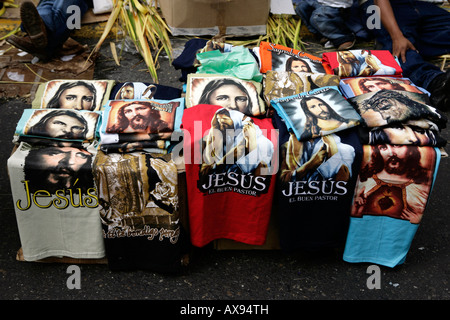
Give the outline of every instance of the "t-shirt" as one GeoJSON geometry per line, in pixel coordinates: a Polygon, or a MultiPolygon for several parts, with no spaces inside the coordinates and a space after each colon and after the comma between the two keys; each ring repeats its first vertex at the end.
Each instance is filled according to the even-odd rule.
{"type": "Polygon", "coordinates": [[[8,168],[20,239],[25,261],[35,261],[49,257],[68,257],[82,259],[98,259],[105,257],[105,251],[101,228],[97,196],[92,174],[92,162],[96,152],[95,145],[85,148],[75,144],[62,146],[46,144],[51,140],[47,140],[45,145],[32,145],[22,142],[8,160],[8,168]],[[68,166],[68,157],[77,158],[75,166],[68,166]],[[68,173],[71,169],[70,178],[68,173]],[[49,161],[47,164],[45,158],[49,161]]]}
{"type": "Polygon", "coordinates": [[[180,271],[181,266],[181,258],[187,251],[188,244],[184,228],[180,220],[180,210],[177,168],[169,155],[161,156],[143,152],[106,154],[99,150],[94,166],[93,171],[98,191],[99,206],[108,265],[111,270],[131,270],[138,269],[169,273],[180,271]]]}
{"type": "Polygon", "coordinates": [[[344,245],[347,233],[355,183],[358,175],[362,154],[362,149],[356,128],[353,128],[305,141],[299,141],[294,134],[288,132],[282,118],[275,114],[273,118],[277,128],[280,130],[281,162],[278,176],[277,201],[279,212],[280,247],[285,250],[310,249],[317,249],[344,245]]]}
{"type": "Polygon", "coordinates": [[[332,7],[343,8],[348,8],[352,6],[353,2],[353,0],[317,0],[317,2],[323,5],[332,7]]]}
{"type": "Polygon", "coordinates": [[[412,124],[404,124],[400,123],[380,127],[370,128],[363,126],[358,127],[362,144],[372,144],[370,145],[383,144],[412,145],[427,146],[444,147],[448,142],[441,136],[439,130],[433,130],[429,128],[425,128],[412,124]]]}
{"type": "Polygon", "coordinates": [[[194,246],[201,247],[214,240],[224,238],[253,245],[262,245],[265,241],[271,211],[276,180],[278,139],[270,118],[259,119],[247,116],[240,112],[213,105],[197,105],[185,110],[182,123],[184,133],[183,152],[185,164],[191,241],[194,246]],[[227,124],[227,130],[219,125],[224,120],[227,124]]]}
{"type": "MultiPolygon", "coordinates": [[[[171,100],[149,100],[145,99],[133,100],[110,100],[104,108],[102,125],[99,129],[100,140],[104,151],[126,149],[141,149],[149,148],[152,143],[146,143],[150,141],[170,140],[173,134],[179,130],[184,109],[184,97],[171,100]],[[141,115],[137,114],[132,117],[127,118],[124,113],[126,105],[139,105],[147,110],[145,114],[140,111],[141,115]],[[112,145],[110,149],[108,145],[112,145]]],[[[167,145],[162,147],[166,149],[167,145]]]]}
{"type": "Polygon", "coordinates": [[[447,121],[447,116],[442,112],[428,105],[428,96],[420,93],[396,90],[389,90],[383,89],[383,90],[362,94],[347,100],[351,103],[361,116],[361,123],[370,128],[382,126],[397,123],[403,123],[409,120],[415,120],[426,119],[432,121],[440,128],[445,128],[447,121]]]}
{"type": "Polygon", "coordinates": [[[198,73],[194,74],[189,74],[187,78],[186,89],[186,99],[185,103],[187,108],[200,104],[212,104],[221,105],[224,107],[235,108],[250,116],[259,116],[265,113],[266,105],[261,97],[262,89],[262,83],[251,80],[246,80],[238,78],[234,76],[230,76],[218,74],[209,74],[198,73]]]}
{"type": "Polygon", "coordinates": [[[422,93],[428,95],[430,93],[423,88],[419,87],[412,83],[410,79],[406,78],[400,78],[381,76],[374,77],[359,77],[345,78],[340,80],[339,88],[343,94],[347,98],[351,98],[363,94],[379,91],[383,89],[394,90],[406,91],[411,92],[422,93]]]}
{"type": "Polygon", "coordinates": [[[258,52],[260,63],[260,69],[261,73],[265,73],[269,70],[280,71],[304,72],[315,73],[326,73],[331,74],[331,71],[328,66],[323,64],[321,58],[315,56],[305,52],[284,46],[263,41],[260,44],[258,52]]]}
{"type": "Polygon", "coordinates": [[[182,93],[181,89],[163,85],[144,82],[126,82],[115,84],[111,90],[110,96],[110,100],[137,99],[147,99],[170,100],[180,98],[182,93]]]}
{"type": "Polygon", "coordinates": [[[323,87],[293,96],[271,100],[271,105],[284,120],[288,128],[296,135],[297,139],[302,141],[337,132],[359,125],[361,117],[349,102],[342,96],[337,87],[323,87]]]}
{"type": "Polygon", "coordinates": [[[105,144],[100,144],[100,148],[103,152],[108,153],[121,153],[137,151],[143,151],[153,153],[159,153],[163,154],[167,153],[170,145],[170,141],[166,140],[140,140],[142,141],[124,142],[105,144]]]}
{"type": "Polygon", "coordinates": [[[110,100],[104,108],[103,115],[103,123],[100,129],[102,133],[118,134],[119,133],[145,133],[149,134],[166,133],[171,133],[179,127],[184,107],[184,98],[169,100],[148,100],[144,99],[132,100],[110,100]],[[135,111],[129,110],[130,116],[125,113],[127,106],[135,106],[146,111],[135,111]]]}
{"type": "Polygon", "coordinates": [[[218,50],[207,51],[197,54],[197,58],[200,64],[196,73],[211,74],[217,74],[228,75],[245,80],[252,80],[258,82],[262,82],[262,75],[259,71],[259,66],[257,61],[248,49],[243,46],[235,46],[228,52],[222,52],[218,50]]]}
{"type": "Polygon", "coordinates": [[[382,145],[371,146],[365,145],[363,150],[364,156],[354,195],[349,229],[344,252],[344,260],[348,262],[368,262],[393,267],[404,262],[412,241],[424,214],[440,162],[440,150],[432,147],[382,145]],[[384,162],[382,154],[395,154],[396,158],[390,157],[384,162]]]}
{"type": "Polygon", "coordinates": [[[376,75],[379,76],[388,75],[396,77],[402,77],[402,70],[399,64],[392,54],[387,50],[359,50],[352,50],[329,52],[322,53],[323,64],[328,73],[335,74],[341,77],[372,76],[376,75]]]}
{"type": "Polygon", "coordinates": [[[332,86],[339,86],[339,76],[326,74],[315,74],[302,72],[274,71],[270,70],[266,72],[264,80],[264,89],[263,93],[267,103],[270,104],[271,100],[278,98],[286,97],[313,90],[321,87],[332,86]]]}
{"type": "Polygon", "coordinates": [[[90,111],[98,111],[102,109],[104,103],[105,103],[109,100],[110,92],[116,80],[84,80],[62,79],[60,80],[52,80],[42,84],[37,89],[35,97],[32,102],[32,108],[41,109],[39,108],[64,109],[74,109],[76,108],[74,104],[70,103],[64,106],[61,105],[61,95],[68,92],[72,95],[77,95],[80,99],[73,99],[70,101],[78,101],[83,100],[83,107],[87,109],[88,105],[90,111]]]}
{"type": "Polygon", "coordinates": [[[186,42],[183,50],[179,56],[174,59],[172,63],[173,67],[177,70],[181,69],[181,76],[178,80],[182,82],[186,82],[188,74],[197,72],[197,67],[194,63],[196,59],[196,54],[201,51],[201,49],[205,47],[207,40],[203,39],[191,39],[186,42]]]}
{"type": "Polygon", "coordinates": [[[39,139],[49,139],[63,141],[75,141],[91,143],[97,138],[97,131],[101,121],[101,112],[97,111],[78,110],[70,109],[25,109],[16,127],[14,140],[24,137],[31,137],[39,139]]]}

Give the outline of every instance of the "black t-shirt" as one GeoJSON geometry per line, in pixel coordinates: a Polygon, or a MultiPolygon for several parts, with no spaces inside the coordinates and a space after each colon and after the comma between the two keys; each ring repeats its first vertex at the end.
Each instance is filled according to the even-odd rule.
{"type": "Polygon", "coordinates": [[[283,250],[292,251],[299,249],[319,249],[327,247],[337,247],[344,244],[347,235],[354,189],[362,157],[362,148],[356,128],[351,128],[332,134],[302,142],[296,140],[295,135],[288,132],[283,120],[275,113],[273,117],[274,125],[280,132],[280,171],[278,175],[277,192],[277,206],[279,211],[280,245],[283,250]],[[322,152],[327,151],[326,156],[321,165],[315,169],[306,170],[305,174],[299,169],[315,156],[322,152]]]}
{"type": "Polygon", "coordinates": [[[187,190],[179,189],[177,168],[169,156],[156,156],[149,153],[141,152],[118,154],[106,154],[99,150],[93,170],[95,180],[98,190],[98,194],[106,254],[109,268],[114,271],[139,269],[165,273],[179,272],[182,268],[181,259],[188,252],[189,242],[182,220],[182,205],[179,201],[179,195],[187,190]]]}

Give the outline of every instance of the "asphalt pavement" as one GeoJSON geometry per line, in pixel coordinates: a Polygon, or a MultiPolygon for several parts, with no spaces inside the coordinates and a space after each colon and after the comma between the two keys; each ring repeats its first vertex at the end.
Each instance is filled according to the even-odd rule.
{"type": "MultiPolygon", "coordinates": [[[[23,109],[32,107],[20,99],[0,100],[1,120],[0,144],[2,148],[0,155],[1,184],[0,199],[0,224],[2,228],[0,235],[0,300],[146,300],[150,303],[142,306],[164,307],[166,313],[176,315],[188,310],[182,307],[203,306],[221,302],[224,311],[223,303],[244,301],[249,305],[264,305],[280,301],[286,302],[270,309],[271,315],[280,309],[299,309],[305,301],[320,300],[449,300],[449,276],[450,272],[449,223],[450,196],[449,189],[450,167],[449,158],[442,158],[436,182],[423,218],[404,264],[393,268],[380,266],[380,289],[369,288],[367,284],[371,275],[369,263],[352,264],[342,260],[342,249],[313,253],[307,252],[287,253],[277,250],[216,250],[209,246],[194,251],[189,266],[180,274],[170,276],[147,271],[111,272],[105,264],[80,264],[81,288],[69,288],[67,282],[70,275],[67,264],[53,263],[22,262],[15,260],[20,244],[6,165],[12,146],[12,136],[23,109]],[[162,303],[171,299],[175,304],[162,303]]],[[[100,57],[97,61],[94,75],[94,79],[114,79],[118,81],[141,81],[152,82],[139,55],[125,52],[120,66],[116,66],[106,42],[102,48],[100,57]]],[[[181,72],[173,68],[166,58],[160,58],[160,84],[181,88],[182,84],[179,80],[181,72]]],[[[448,139],[450,130],[444,128],[442,135],[448,139]]],[[[81,43],[90,42],[90,47],[95,43],[78,39],[81,43]]],[[[204,311],[198,308],[190,311],[204,311]]]]}

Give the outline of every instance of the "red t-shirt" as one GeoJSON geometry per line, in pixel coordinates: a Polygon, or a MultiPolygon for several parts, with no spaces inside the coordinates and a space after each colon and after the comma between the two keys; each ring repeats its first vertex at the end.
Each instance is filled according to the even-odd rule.
{"type": "Polygon", "coordinates": [[[402,69],[391,53],[387,50],[361,50],[352,50],[329,52],[323,53],[322,58],[323,65],[328,74],[334,74],[340,76],[341,78],[371,76],[383,76],[402,77],[402,69]]]}
{"type": "Polygon", "coordinates": [[[247,116],[237,111],[228,111],[220,106],[210,105],[198,105],[184,110],[182,125],[184,133],[183,150],[186,172],[189,218],[191,241],[194,246],[201,247],[216,239],[226,238],[253,245],[262,245],[265,241],[271,210],[278,166],[278,134],[269,118],[260,119],[247,116]],[[223,134],[217,130],[210,130],[212,126],[216,127],[219,117],[228,117],[228,130],[223,134]],[[236,158],[225,161],[223,156],[231,151],[239,153],[236,158]],[[209,148],[212,136],[217,143],[214,153],[209,148]],[[244,150],[245,140],[249,141],[244,150]]]}

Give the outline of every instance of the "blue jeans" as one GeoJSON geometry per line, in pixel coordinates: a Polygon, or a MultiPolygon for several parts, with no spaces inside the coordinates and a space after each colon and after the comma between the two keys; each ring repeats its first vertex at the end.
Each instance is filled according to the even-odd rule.
{"type": "Polygon", "coordinates": [[[322,5],[315,0],[306,0],[299,2],[295,8],[296,13],[301,17],[302,21],[313,34],[319,35],[328,38],[336,47],[345,42],[352,41],[355,39],[355,35],[351,29],[347,26],[345,17],[348,17],[349,9],[343,10],[340,8],[336,8],[322,5]]]}
{"type": "Polygon", "coordinates": [[[79,6],[81,15],[80,18],[88,11],[88,4],[83,0],[43,0],[38,3],[37,9],[47,28],[48,41],[47,52],[54,52],[64,44],[64,43],[69,37],[72,30],[67,27],[67,21],[74,13],[71,11],[67,12],[67,8],[72,5],[79,6]]]}
{"type": "MultiPolygon", "coordinates": [[[[406,63],[400,62],[404,76],[410,79],[413,83],[426,89],[433,79],[438,75],[442,73],[438,67],[426,61],[426,59],[450,53],[450,13],[434,4],[422,1],[408,0],[397,0],[395,1],[390,1],[398,24],[403,34],[415,47],[419,52],[408,50],[406,54],[406,63]]],[[[383,26],[381,29],[373,29],[372,31],[382,49],[388,50],[392,52],[392,41],[390,35],[383,26]]],[[[372,5],[374,0],[369,0],[364,6],[372,5]]]]}

